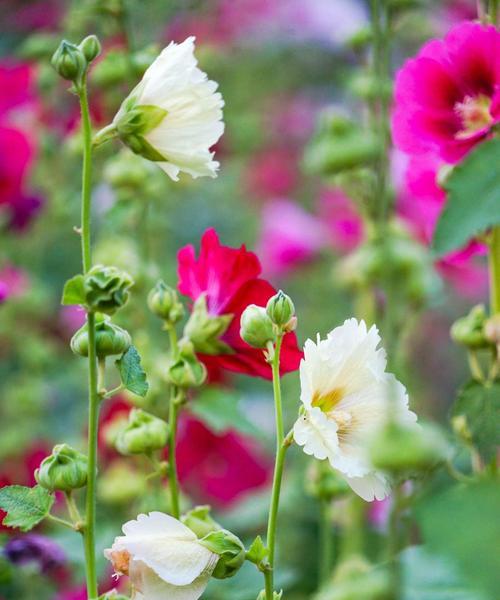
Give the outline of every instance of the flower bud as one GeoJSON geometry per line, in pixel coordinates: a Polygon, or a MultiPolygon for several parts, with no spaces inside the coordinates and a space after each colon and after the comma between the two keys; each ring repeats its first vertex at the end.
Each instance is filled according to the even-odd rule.
{"type": "Polygon", "coordinates": [[[295,314],[295,308],[291,298],[280,290],[279,292],[270,298],[266,306],[266,312],[268,316],[274,324],[282,327],[287,325],[295,314]]]}
{"type": "Polygon", "coordinates": [[[232,315],[212,315],[208,312],[206,299],[206,295],[202,294],[197,299],[194,304],[192,312],[184,329],[184,336],[188,338],[192,343],[196,352],[212,355],[225,354],[232,352],[231,348],[219,338],[226,332],[233,317],[232,315]]]}
{"type": "Polygon", "coordinates": [[[160,279],[148,295],[148,307],[154,314],[165,321],[168,325],[173,325],[179,321],[184,315],[184,307],[180,302],[176,290],[167,285],[160,279]]]}
{"type": "Polygon", "coordinates": [[[484,329],[486,339],[495,345],[500,346],[500,315],[496,314],[491,317],[485,322],[484,329]]]}
{"type": "Polygon", "coordinates": [[[78,47],[82,52],[87,62],[90,63],[100,54],[101,50],[101,45],[97,36],[93,35],[89,35],[80,43],[78,47]]]}
{"type": "Polygon", "coordinates": [[[207,505],[202,506],[197,506],[189,511],[181,517],[181,521],[195,533],[198,538],[202,538],[212,532],[217,531],[222,529],[218,523],[212,519],[210,512],[211,508],[207,505]]]}
{"type": "Polygon", "coordinates": [[[62,491],[67,492],[85,486],[87,481],[87,457],[66,444],[61,444],[54,447],[51,455],[47,457],[41,462],[40,466],[35,472],[35,478],[38,484],[50,491],[62,491]]]}
{"type": "Polygon", "coordinates": [[[89,270],[84,279],[84,283],[86,304],[89,309],[111,315],[114,313],[127,302],[129,295],[128,289],[133,285],[133,280],[129,274],[112,266],[108,266],[96,265],[89,270]]]}
{"type": "Polygon", "coordinates": [[[307,473],[306,484],[306,490],[311,496],[328,501],[348,494],[351,490],[345,479],[325,461],[313,461],[307,473]]]}
{"type": "Polygon", "coordinates": [[[246,343],[255,348],[266,348],[268,342],[274,342],[276,337],[272,321],[271,320],[263,307],[252,304],[247,307],[243,312],[241,316],[240,327],[240,336],[246,343]]]}
{"type": "MultiPolygon", "coordinates": [[[[131,344],[131,338],[128,332],[120,327],[103,318],[99,314],[95,327],[95,339],[97,356],[100,358],[113,355],[120,355],[126,352],[131,344]]],[[[88,356],[88,325],[86,324],[76,332],[71,340],[70,345],[73,352],[81,356],[88,356]]]]}
{"type": "Polygon", "coordinates": [[[118,435],[116,441],[116,448],[122,455],[149,454],[157,450],[163,449],[166,445],[168,438],[168,424],[164,421],[140,409],[134,409],[130,412],[128,424],[118,435]]]}
{"type": "Polygon", "coordinates": [[[131,467],[124,458],[123,460],[115,460],[107,470],[100,476],[98,486],[98,496],[104,503],[115,505],[125,505],[143,496],[147,488],[147,483],[144,475],[131,467]]]}
{"type": "Polygon", "coordinates": [[[205,382],[207,375],[207,371],[205,365],[199,361],[196,356],[193,344],[188,341],[182,343],[180,349],[179,356],[170,366],[168,370],[168,379],[172,384],[182,388],[199,387],[205,382]]]}
{"type": "Polygon", "coordinates": [[[220,558],[212,574],[215,579],[224,579],[234,576],[244,563],[246,555],[246,551],[243,544],[235,534],[221,528],[220,530],[211,532],[198,541],[204,546],[212,552],[219,555],[220,558]]]}
{"type": "Polygon", "coordinates": [[[87,67],[87,62],[83,53],[77,46],[65,40],[63,40],[53,55],[51,61],[51,63],[59,75],[63,78],[70,81],[77,82],[79,81],[85,72],[87,67]]]}
{"type": "Polygon", "coordinates": [[[492,344],[486,336],[485,327],[487,316],[484,305],[477,305],[471,309],[468,314],[454,322],[450,330],[451,338],[457,343],[463,345],[471,349],[476,349],[487,348],[492,344]]]}

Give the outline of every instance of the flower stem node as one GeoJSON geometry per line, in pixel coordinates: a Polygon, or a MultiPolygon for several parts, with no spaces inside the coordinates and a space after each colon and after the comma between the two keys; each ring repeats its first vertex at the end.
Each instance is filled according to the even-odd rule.
{"type": "Polygon", "coordinates": [[[197,506],[183,515],[180,520],[196,534],[198,538],[202,538],[211,533],[222,529],[221,526],[210,516],[211,507],[207,505],[197,506]]]}
{"type": "Polygon", "coordinates": [[[234,316],[230,314],[224,315],[218,315],[210,314],[208,310],[206,294],[201,294],[194,303],[192,312],[184,330],[184,337],[189,339],[193,345],[196,352],[211,355],[226,354],[231,353],[231,348],[224,342],[220,339],[227,330],[234,316]]]}
{"type": "Polygon", "coordinates": [[[168,380],[174,385],[183,388],[199,387],[205,382],[207,375],[207,371],[205,365],[199,361],[195,353],[194,345],[190,341],[185,341],[180,344],[180,349],[178,358],[171,364],[168,370],[168,380]]]}
{"type": "Polygon", "coordinates": [[[169,326],[175,325],[184,316],[184,308],[178,297],[176,290],[167,285],[160,279],[148,295],[148,306],[152,313],[164,320],[165,324],[169,326]]]}
{"type": "Polygon", "coordinates": [[[279,292],[270,298],[266,306],[266,312],[268,316],[274,324],[283,329],[288,329],[291,321],[295,314],[295,307],[290,297],[280,290],[279,292]]]}
{"type": "Polygon", "coordinates": [[[220,556],[212,575],[215,579],[224,579],[234,576],[241,567],[245,561],[246,555],[245,547],[239,538],[231,532],[221,528],[220,530],[211,532],[198,541],[199,543],[215,554],[220,556]]]}
{"type": "Polygon", "coordinates": [[[150,454],[165,447],[168,440],[168,423],[141,409],[133,409],[130,413],[128,422],[124,429],[118,435],[115,444],[116,448],[120,454],[125,455],[150,454]]]}
{"type": "Polygon", "coordinates": [[[491,347],[492,343],[488,338],[486,334],[485,327],[487,319],[487,314],[484,305],[480,304],[473,307],[467,315],[458,319],[453,324],[450,331],[451,337],[457,344],[463,345],[472,350],[491,347]]]}
{"type": "Polygon", "coordinates": [[[83,52],[79,47],[63,39],[52,56],[51,63],[54,68],[63,79],[74,82],[76,86],[80,85],[87,69],[87,61],[83,52]]]}
{"type": "Polygon", "coordinates": [[[42,461],[39,467],[35,472],[35,478],[38,484],[50,491],[62,491],[67,492],[84,487],[87,481],[87,457],[66,444],[59,444],[54,447],[51,454],[42,461]]]}
{"type": "MultiPolygon", "coordinates": [[[[122,328],[114,324],[108,318],[98,313],[95,328],[96,352],[98,357],[103,358],[107,356],[118,355],[122,355],[127,351],[131,344],[131,338],[128,332],[122,328]]],[[[71,340],[70,345],[73,352],[81,356],[87,357],[89,348],[88,333],[88,327],[86,323],[74,335],[71,340]]]]}
{"type": "Polygon", "coordinates": [[[273,343],[276,339],[275,329],[272,321],[264,307],[251,304],[242,313],[240,324],[240,336],[246,343],[255,348],[265,349],[270,341],[273,343]]]}
{"type": "Polygon", "coordinates": [[[96,35],[90,35],[85,38],[81,42],[78,47],[83,54],[88,64],[90,64],[101,52],[101,45],[96,35]]]}

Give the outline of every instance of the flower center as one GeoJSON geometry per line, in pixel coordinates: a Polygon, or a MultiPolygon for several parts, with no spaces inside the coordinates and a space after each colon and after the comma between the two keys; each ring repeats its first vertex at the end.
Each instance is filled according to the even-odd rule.
{"type": "Polygon", "coordinates": [[[113,566],[115,573],[118,577],[122,575],[129,575],[129,565],[131,556],[129,552],[125,550],[122,551],[113,551],[110,555],[113,566]]]}
{"type": "Polygon", "coordinates": [[[455,136],[458,139],[466,139],[482,129],[492,124],[493,120],[490,112],[491,102],[491,98],[483,94],[475,96],[466,96],[463,101],[455,104],[455,111],[461,120],[462,124],[462,129],[457,132],[455,136]]]}
{"type": "Polygon", "coordinates": [[[328,413],[335,407],[338,403],[343,398],[344,392],[343,388],[335,388],[324,394],[320,394],[319,392],[315,392],[313,396],[312,403],[312,407],[319,407],[323,412],[328,413]]]}

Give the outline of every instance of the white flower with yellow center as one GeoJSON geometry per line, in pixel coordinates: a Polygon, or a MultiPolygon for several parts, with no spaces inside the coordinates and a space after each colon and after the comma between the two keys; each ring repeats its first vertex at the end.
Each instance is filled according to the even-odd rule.
{"type": "Polygon", "coordinates": [[[405,388],[390,374],[386,373],[386,355],[383,349],[378,348],[380,337],[375,325],[368,330],[365,323],[352,318],[329,333],[326,340],[306,341],[304,349],[304,356],[300,368],[302,412],[294,426],[294,440],[303,448],[304,452],[321,460],[328,459],[331,465],[343,475],[355,493],[365,500],[382,499],[389,494],[388,482],[384,474],[375,470],[369,462],[368,445],[374,435],[386,422],[389,408],[398,414],[392,416],[402,423],[416,422],[416,416],[408,409],[408,398],[405,388]]]}
{"type": "Polygon", "coordinates": [[[170,43],[145,72],[142,80],[125,100],[110,126],[102,130],[96,137],[96,144],[116,135],[136,153],[156,162],[173,180],[177,181],[179,172],[183,171],[195,178],[201,176],[216,176],[219,163],[213,160],[214,153],[210,149],[220,138],[224,130],[222,116],[223,98],[217,91],[218,84],[209,80],[206,74],[198,68],[194,52],[194,37],[190,37],[180,44],[170,43]]]}
{"type": "Polygon", "coordinates": [[[201,544],[192,530],[171,516],[158,512],[152,512],[148,515],[141,514],[137,518],[124,524],[122,528],[124,535],[116,538],[111,548],[104,551],[105,557],[112,562],[117,576],[129,575],[134,591],[133,600],[197,600],[202,594],[220,557],[201,544]]]}

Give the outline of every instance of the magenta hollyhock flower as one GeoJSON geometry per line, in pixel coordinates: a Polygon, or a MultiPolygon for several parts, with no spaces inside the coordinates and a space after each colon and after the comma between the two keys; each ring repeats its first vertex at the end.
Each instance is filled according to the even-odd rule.
{"type": "MultiPolygon", "coordinates": [[[[250,304],[265,306],[270,297],[277,292],[270,283],[260,277],[262,269],[260,262],[255,254],[246,250],[244,245],[238,249],[221,245],[215,230],[209,229],[202,235],[200,251],[197,259],[194,247],[189,245],[181,249],[178,254],[179,292],[195,300],[205,293],[208,313],[215,316],[228,315],[233,316],[228,328],[220,339],[229,347],[232,352],[214,356],[200,355],[201,360],[206,361],[209,367],[217,366],[225,370],[272,379],[271,368],[264,358],[263,352],[248,345],[240,338],[240,320],[242,312],[250,304]]],[[[302,356],[294,333],[285,335],[281,356],[281,372],[285,373],[297,370],[302,356]]]]}
{"type": "Polygon", "coordinates": [[[31,111],[35,105],[33,70],[32,66],[27,63],[21,63],[8,60],[4,60],[0,62],[0,89],[9,91],[0,95],[0,117],[3,122],[8,114],[10,118],[16,117],[15,113],[28,110],[31,111]]]}
{"type": "Polygon", "coordinates": [[[310,260],[328,243],[328,230],[318,218],[304,210],[301,206],[294,202],[286,199],[276,199],[266,204],[263,209],[261,220],[262,225],[258,249],[258,253],[262,258],[262,262],[265,273],[271,275],[281,275],[310,260]]]}
{"type": "Polygon", "coordinates": [[[293,191],[297,184],[299,179],[298,174],[298,153],[294,148],[288,147],[286,148],[280,147],[278,148],[268,148],[258,153],[251,158],[244,174],[245,186],[250,194],[262,199],[266,199],[274,197],[287,196],[293,191]]]}
{"type": "Polygon", "coordinates": [[[219,507],[226,507],[240,500],[250,492],[258,490],[270,483],[273,464],[253,440],[234,431],[227,431],[215,434],[201,421],[189,414],[180,419],[177,446],[177,458],[179,479],[183,488],[199,502],[209,502],[219,507]]]}
{"type": "Polygon", "coordinates": [[[363,222],[353,203],[340,188],[332,188],[330,189],[324,189],[319,196],[319,206],[318,210],[321,221],[326,224],[331,245],[337,250],[344,252],[350,251],[359,245],[363,238],[364,234],[363,222]]]}
{"type": "Polygon", "coordinates": [[[492,129],[500,120],[500,32],[493,26],[467,22],[453,27],[443,40],[432,40],[425,44],[416,57],[407,61],[397,74],[395,86],[395,102],[392,123],[394,142],[400,149],[410,154],[420,154],[431,150],[444,160],[454,163],[461,159],[470,149],[490,135],[492,129]]]}

